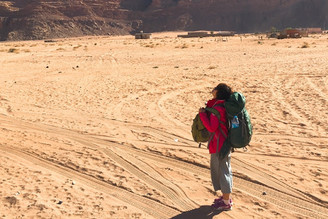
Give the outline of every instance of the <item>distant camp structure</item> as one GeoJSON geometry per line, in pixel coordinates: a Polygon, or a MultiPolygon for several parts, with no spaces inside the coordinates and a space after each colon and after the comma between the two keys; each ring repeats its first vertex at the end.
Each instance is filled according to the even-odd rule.
{"type": "Polygon", "coordinates": [[[185,38],[190,38],[197,37],[201,38],[204,37],[208,37],[225,36],[234,36],[235,34],[235,32],[231,31],[220,31],[216,32],[212,31],[211,32],[203,31],[194,31],[192,32],[188,32],[187,35],[178,35],[178,37],[185,38]]]}
{"type": "Polygon", "coordinates": [[[308,36],[308,32],[304,30],[300,29],[287,29],[283,30],[280,34],[279,36],[278,34],[278,39],[291,38],[299,38],[308,36]]]}
{"type": "Polygon", "coordinates": [[[306,29],[309,34],[322,34],[324,31],[323,32],[322,28],[306,28],[306,29]]]}
{"type": "Polygon", "coordinates": [[[270,38],[284,39],[289,38],[297,38],[306,37],[310,34],[314,34],[319,33],[317,34],[323,33],[322,29],[320,28],[288,28],[278,32],[272,32],[267,36],[270,38]]]}
{"type": "Polygon", "coordinates": [[[151,33],[145,33],[142,31],[139,32],[141,33],[136,33],[135,35],[135,39],[150,39],[151,37],[151,33]]]}

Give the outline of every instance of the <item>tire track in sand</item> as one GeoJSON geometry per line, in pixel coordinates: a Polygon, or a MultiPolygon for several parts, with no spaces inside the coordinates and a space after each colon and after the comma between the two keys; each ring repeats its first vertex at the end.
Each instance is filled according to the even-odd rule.
{"type": "MultiPolygon", "coordinates": [[[[328,214],[327,205],[319,203],[307,196],[303,193],[285,184],[274,178],[266,178],[267,174],[257,168],[255,171],[259,172],[260,178],[251,178],[242,174],[235,174],[234,181],[235,188],[245,192],[255,197],[272,203],[288,211],[293,211],[294,213],[313,218],[327,218],[328,214]],[[264,191],[267,195],[262,195],[264,191]]],[[[160,162],[167,165],[169,167],[171,166],[187,172],[196,174],[204,178],[209,178],[209,168],[182,160],[166,156],[128,147],[118,144],[112,142],[108,143],[102,143],[110,147],[114,146],[120,148],[125,152],[130,151],[130,153],[149,159],[156,162],[160,162]]],[[[242,162],[236,162],[236,164],[232,158],[232,164],[238,169],[246,165],[242,162]]],[[[252,172],[251,177],[254,177],[254,170],[248,170],[247,172],[252,172]]]]}
{"type": "MultiPolygon", "coordinates": [[[[289,91],[294,89],[290,89],[299,82],[296,81],[301,79],[294,77],[286,77],[284,81],[279,83],[280,86],[284,86],[284,89],[278,87],[278,88],[273,85],[269,88],[272,94],[278,101],[277,101],[280,107],[280,109],[285,109],[285,111],[289,113],[296,119],[297,123],[289,123],[295,126],[293,127],[299,129],[300,129],[301,133],[305,129],[304,126],[311,128],[315,127],[317,129],[316,132],[327,132],[327,128],[320,126],[318,126],[318,122],[316,118],[307,112],[300,106],[296,103],[294,99],[290,97],[293,94],[287,93],[283,94],[282,92],[286,90],[289,91]],[[276,88],[274,91],[274,87],[276,88]]],[[[275,76],[275,82],[280,81],[282,80],[276,77],[278,76],[275,76]]],[[[301,80],[304,81],[304,79],[301,80]]]]}
{"type": "MultiPolygon", "coordinates": [[[[305,81],[308,85],[311,88],[309,89],[313,91],[317,94],[313,97],[317,99],[316,104],[321,104],[321,109],[326,109],[326,107],[328,104],[328,98],[327,94],[322,91],[319,87],[315,85],[309,77],[304,77],[305,81]]],[[[325,112],[319,112],[322,113],[319,117],[318,113],[317,115],[314,115],[306,114],[308,117],[309,118],[315,122],[317,126],[319,126],[325,129],[326,133],[328,133],[328,125],[327,120],[328,110],[326,110],[325,115],[323,113],[325,112]]]]}
{"type": "Polygon", "coordinates": [[[232,164],[237,166],[239,171],[244,175],[246,175],[251,178],[254,179],[260,179],[260,182],[272,188],[279,188],[280,191],[287,194],[300,198],[307,201],[311,201],[310,197],[288,185],[286,183],[282,182],[276,178],[264,172],[259,168],[239,158],[234,158],[232,162],[232,164]]]}
{"type": "Polygon", "coordinates": [[[188,198],[181,188],[166,179],[149,165],[141,161],[130,154],[127,153],[122,150],[115,149],[111,143],[110,147],[104,147],[104,141],[97,142],[93,139],[89,137],[89,138],[69,130],[63,130],[59,128],[45,126],[41,125],[37,128],[32,126],[25,123],[24,125],[20,124],[20,128],[24,128],[30,130],[38,130],[43,132],[54,133],[59,134],[65,137],[80,143],[84,145],[91,148],[96,149],[102,152],[121,166],[126,170],[157,190],[163,193],[167,198],[173,202],[175,207],[183,211],[190,210],[196,207],[198,205],[188,198]]]}
{"type": "Polygon", "coordinates": [[[121,166],[126,170],[157,190],[161,192],[174,203],[175,207],[182,211],[185,211],[193,209],[198,205],[188,198],[181,188],[166,179],[149,165],[145,163],[123,150],[117,147],[113,147],[113,143],[109,147],[105,148],[100,144],[90,140],[87,141],[80,138],[75,137],[71,138],[71,139],[89,147],[95,148],[101,151],[121,166]]]}
{"type": "Polygon", "coordinates": [[[179,212],[177,210],[153,200],[140,196],[121,188],[100,180],[93,177],[71,169],[52,162],[48,161],[36,156],[26,152],[2,145],[0,148],[3,151],[20,157],[26,160],[49,170],[60,174],[66,177],[75,179],[86,185],[102,192],[106,193],[135,207],[156,218],[168,218],[178,214],[179,212]]]}
{"type": "MultiPolygon", "coordinates": [[[[320,204],[299,191],[292,188],[276,179],[273,180],[265,179],[268,185],[263,183],[259,178],[255,180],[244,175],[235,174],[234,183],[236,189],[243,191],[257,198],[265,200],[278,206],[288,211],[292,211],[298,214],[314,218],[326,218],[328,215],[327,205],[320,204]],[[262,194],[266,191],[266,195],[262,194]]],[[[128,148],[121,145],[120,147],[124,147],[124,150],[133,153],[148,159],[181,169],[181,170],[190,172],[196,174],[205,178],[209,178],[209,171],[208,167],[204,167],[189,163],[185,161],[161,155],[139,150],[138,149],[128,148]]],[[[240,168],[240,165],[246,165],[244,164],[235,164],[236,168],[240,168]]],[[[262,173],[267,175],[260,170],[255,170],[262,173]]],[[[232,160],[232,161],[234,165],[234,160],[232,160]]]]}
{"type": "MultiPolygon", "coordinates": [[[[265,200],[294,213],[314,218],[327,218],[328,214],[327,205],[319,203],[314,200],[307,201],[294,194],[289,194],[288,191],[289,187],[285,188],[283,184],[279,184],[274,187],[271,182],[265,182],[269,184],[267,185],[261,182],[261,179],[254,179],[241,175],[235,174],[234,181],[236,189],[243,191],[257,198],[265,200]],[[264,190],[267,195],[261,195],[264,190]]],[[[79,141],[96,143],[95,147],[100,147],[98,145],[102,145],[102,147],[109,148],[117,147],[121,149],[120,156],[124,157],[127,152],[154,161],[163,163],[169,167],[171,166],[200,176],[207,179],[209,178],[209,168],[193,163],[189,163],[186,161],[173,158],[156,153],[144,151],[134,148],[128,147],[118,143],[113,142],[109,142],[105,140],[85,137],[84,135],[76,133],[72,131],[51,127],[47,129],[45,125],[39,125],[35,127],[27,125],[25,127],[29,129],[34,128],[41,131],[46,132],[46,131],[58,133],[69,138],[73,138],[73,140],[79,141]]],[[[238,163],[235,168],[241,168],[238,163]]],[[[233,159],[231,163],[235,163],[233,159]]],[[[133,201],[132,205],[134,205],[133,201]]],[[[136,207],[138,207],[137,203],[136,207]]]]}

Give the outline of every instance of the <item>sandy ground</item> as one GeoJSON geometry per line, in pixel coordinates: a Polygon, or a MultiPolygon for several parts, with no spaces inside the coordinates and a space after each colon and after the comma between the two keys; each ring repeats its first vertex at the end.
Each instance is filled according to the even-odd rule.
{"type": "Polygon", "coordinates": [[[157,33],[149,40],[135,40],[132,36],[112,37],[89,37],[69,39],[59,39],[55,41],[0,42],[0,218],[236,218],[328,218],[328,35],[317,35],[299,39],[261,39],[257,36],[237,36],[229,38],[176,38],[178,33],[157,33]],[[209,172],[209,155],[205,146],[199,149],[190,134],[192,120],[198,110],[210,96],[211,89],[220,82],[226,82],[246,96],[248,109],[254,126],[254,135],[248,151],[239,150],[232,154],[232,166],[234,175],[233,210],[228,212],[211,211],[210,206],[215,197],[212,189],[209,172]]]}

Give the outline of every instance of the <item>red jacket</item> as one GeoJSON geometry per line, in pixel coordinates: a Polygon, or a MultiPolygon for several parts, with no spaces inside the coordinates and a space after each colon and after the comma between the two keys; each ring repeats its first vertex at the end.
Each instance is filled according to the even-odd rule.
{"type": "Polygon", "coordinates": [[[206,128],[209,132],[214,133],[213,137],[210,139],[208,143],[209,153],[214,154],[212,153],[217,153],[220,151],[228,133],[227,124],[227,117],[225,108],[222,106],[217,106],[213,107],[214,105],[219,104],[223,104],[225,100],[221,100],[214,99],[207,101],[207,107],[211,107],[215,109],[219,112],[221,116],[221,121],[225,124],[219,123],[218,117],[213,114],[208,112],[203,113],[199,113],[200,117],[201,120],[206,128]],[[219,126],[220,125],[222,132],[220,131],[219,126]]]}

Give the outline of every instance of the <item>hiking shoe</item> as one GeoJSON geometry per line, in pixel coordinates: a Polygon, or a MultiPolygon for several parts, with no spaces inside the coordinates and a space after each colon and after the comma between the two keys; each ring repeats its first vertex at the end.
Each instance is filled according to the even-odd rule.
{"type": "MultiPolygon", "coordinates": [[[[213,207],[214,204],[218,204],[219,202],[223,201],[223,196],[220,196],[218,199],[214,199],[214,201],[212,205],[213,207]]],[[[233,204],[232,199],[230,199],[230,203],[232,207],[233,204]]]]}
{"type": "Polygon", "coordinates": [[[216,202],[212,204],[212,208],[217,209],[215,210],[226,211],[232,210],[232,201],[230,198],[230,202],[229,204],[225,204],[222,198],[221,201],[219,198],[217,202],[216,200],[216,202]]]}
{"type": "Polygon", "coordinates": [[[222,201],[223,201],[223,196],[220,196],[218,199],[214,199],[213,205],[222,201]]]}

